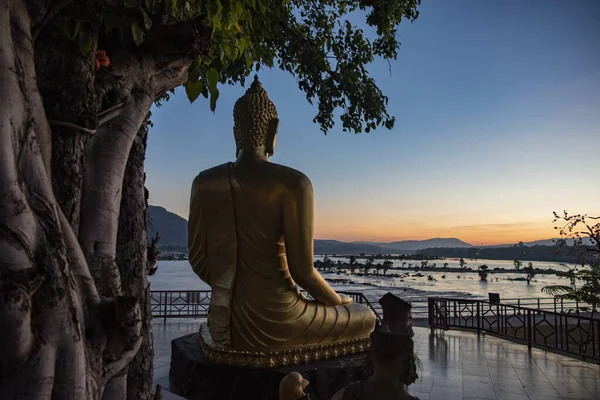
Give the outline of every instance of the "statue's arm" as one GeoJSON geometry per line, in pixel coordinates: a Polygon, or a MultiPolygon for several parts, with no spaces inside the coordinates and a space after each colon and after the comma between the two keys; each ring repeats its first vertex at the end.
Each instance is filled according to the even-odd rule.
{"type": "Polygon", "coordinates": [[[199,185],[196,178],[192,185],[190,204],[190,213],[188,221],[188,234],[189,262],[192,268],[202,281],[209,283],[209,270],[207,266],[206,227],[200,217],[201,205],[199,185]]]}
{"type": "Polygon", "coordinates": [[[289,194],[285,196],[284,205],[284,238],[289,270],[295,282],[304,289],[317,301],[330,305],[340,305],[345,303],[339,295],[335,292],[314,267],[314,198],[312,186],[308,178],[303,178],[295,189],[291,190],[289,194]]]}

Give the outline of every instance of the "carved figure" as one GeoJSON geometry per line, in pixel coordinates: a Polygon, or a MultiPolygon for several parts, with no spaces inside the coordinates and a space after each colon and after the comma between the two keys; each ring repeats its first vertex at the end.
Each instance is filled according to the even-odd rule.
{"type": "MultiPolygon", "coordinates": [[[[205,347],[237,350],[249,354],[280,352],[280,365],[292,364],[365,350],[375,323],[375,316],[367,307],[352,302],[349,297],[337,294],[314,268],[313,235],[313,191],[310,180],[299,171],[266,161],[274,152],[279,121],[276,108],[256,78],[248,91],[236,103],[234,109],[234,133],[236,144],[236,161],[209,169],[199,174],[193,182],[190,205],[189,228],[189,259],[194,272],[213,289],[207,327],[213,342],[205,347]],[[306,348],[318,349],[306,357],[285,351],[306,348]],[[356,343],[356,339],[364,339],[365,344],[325,348],[340,343],[356,343]],[[306,290],[314,300],[310,300],[301,294],[297,285],[306,290]]],[[[228,362],[237,356],[224,354],[221,358],[228,358],[228,362]]]]}
{"type": "Polygon", "coordinates": [[[309,382],[305,379],[297,372],[291,372],[284,377],[281,382],[279,388],[279,400],[309,400],[309,396],[305,393],[304,394],[304,389],[308,386],[309,382]]]}
{"type": "Polygon", "coordinates": [[[366,380],[353,383],[342,389],[333,396],[332,400],[410,400],[417,399],[408,393],[407,384],[409,384],[414,363],[414,342],[408,335],[385,332],[380,329],[372,334],[373,374],[366,380]]]}

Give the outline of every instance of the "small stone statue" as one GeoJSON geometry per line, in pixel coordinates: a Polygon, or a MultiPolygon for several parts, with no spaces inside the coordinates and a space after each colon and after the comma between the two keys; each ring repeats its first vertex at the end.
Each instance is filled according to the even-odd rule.
{"type": "MultiPolygon", "coordinates": [[[[398,335],[405,335],[412,338],[414,334],[411,321],[411,311],[412,305],[398,297],[388,292],[379,301],[382,307],[383,315],[383,320],[380,326],[376,328],[378,331],[392,333],[398,335]]],[[[367,356],[366,365],[368,377],[373,373],[373,347],[371,347],[367,356]]],[[[407,384],[413,383],[418,377],[416,370],[416,359],[412,365],[407,384]]]]}
{"type": "Polygon", "coordinates": [[[378,301],[382,307],[383,314],[382,329],[393,333],[402,334],[406,334],[413,338],[414,334],[411,321],[411,310],[412,306],[411,303],[405,301],[389,292],[378,301]]]}
{"type": "Polygon", "coordinates": [[[414,361],[414,344],[411,338],[407,335],[385,332],[380,329],[372,334],[373,374],[365,381],[356,382],[339,391],[333,396],[332,400],[413,400],[418,399],[408,394],[407,383],[410,379],[411,367],[414,361]]]}
{"type": "Polygon", "coordinates": [[[309,396],[304,393],[304,389],[308,386],[309,382],[305,379],[297,372],[291,372],[284,377],[281,382],[279,388],[279,400],[310,400],[309,396]]]}

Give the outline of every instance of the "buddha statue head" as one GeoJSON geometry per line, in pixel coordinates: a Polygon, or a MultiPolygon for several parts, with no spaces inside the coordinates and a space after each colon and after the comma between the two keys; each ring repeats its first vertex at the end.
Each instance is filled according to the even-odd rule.
{"type": "Polygon", "coordinates": [[[276,108],[259,81],[256,75],[254,80],[250,87],[243,96],[238,99],[234,107],[234,135],[236,143],[236,158],[243,149],[264,152],[265,157],[273,156],[279,122],[276,108]]]}

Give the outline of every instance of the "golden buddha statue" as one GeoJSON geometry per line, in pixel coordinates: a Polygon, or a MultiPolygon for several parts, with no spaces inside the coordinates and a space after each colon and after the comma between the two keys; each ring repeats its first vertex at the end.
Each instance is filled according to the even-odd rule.
{"type": "Polygon", "coordinates": [[[189,261],[196,274],[211,287],[212,292],[208,320],[208,329],[212,343],[205,346],[251,354],[280,353],[283,357],[275,364],[286,365],[308,362],[308,358],[327,358],[367,350],[369,335],[375,326],[375,316],[367,307],[355,303],[347,296],[337,294],[314,268],[313,192],[310,180],[299,171],[266,161],[274,152],[279,121],[276,108],[256,78],[248,91],[236,103],[234,109],[234,134],[237,148],[235,161],[203,171],[194,180],[191,194],[189,224],[189,261]],[[292,360],[303,355],[289,351],[298,349],[321,349],[300,360],[292,360]],[[296,283],[315,299],[310,301],[301,294],[296,283]]]}

